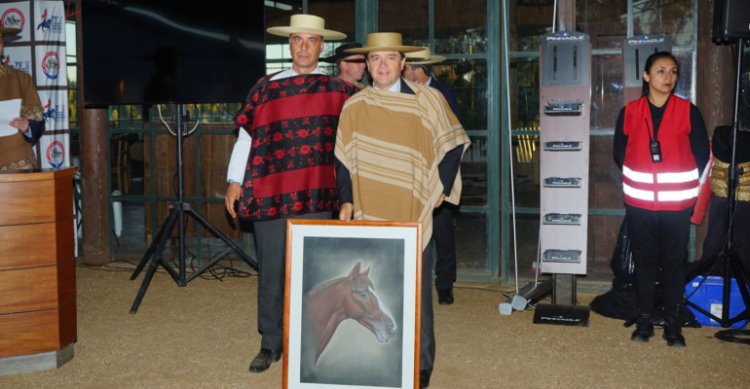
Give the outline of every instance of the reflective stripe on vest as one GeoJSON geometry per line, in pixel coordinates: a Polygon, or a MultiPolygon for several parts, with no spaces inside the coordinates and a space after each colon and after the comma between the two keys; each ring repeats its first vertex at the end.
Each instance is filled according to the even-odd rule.
{"type": "MultiPolygon", "coordinates": [[[[696,188],[676,191],[657,191],[656,198],[658,198],[658,202],[670,202],[683,201],[697,197],[700,188],[696,188]]],[[[638,189],[632,187],[626,184],[623,184],[623,188],[624,194],[633,198],[646,201],[654,202],[655,198],[653,191],[638,189]]]]}
{"type": "Polygon", "coordinates": [[[684,172],[658,173],[656,175],[656,180],[654,180],[654,174],[649,172],[641,172],[635,171],[626,166],[623,166],[623,175],[631,180],[635,182],[650,184],[656,183],[667,184],[665,183],[675,184],[688,182],[700,179],[698,169],[694,169],[690,171],[684,172]]]}
{"type": "MultiPolygon", "coordinates": [[[[640,200],[652,202],[675,202],[689,200],[697,197],[699,191],[698,186],[681,190],[663,190],[657,191],[655,195],[653,190],[640,189],[623,182],[623,190],[625,195],[640,200]]],[[[699,179],[698,168],[685,172],[657,173],[657,174],[635,171],[623,165],[623,175],[634,182],[648,184],[653,184],[654,180],[658,184],[679,184],[692,182],[699,179]]]]}

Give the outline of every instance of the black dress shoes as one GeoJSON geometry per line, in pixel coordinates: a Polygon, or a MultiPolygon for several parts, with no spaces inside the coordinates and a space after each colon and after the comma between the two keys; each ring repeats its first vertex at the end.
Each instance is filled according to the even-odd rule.
{"type": "Polygon", "coordinates": [[[631,336],[631,340],[638,342],[648,342],[650,338],[654,335],[654,327],[650,315],[639,315],[636,322],[636,328],[631,336]]]}
{"type": "Polygon", "coordinates": [[[438,296],[438,303],[441,305],[449,305],[454,303],[453,289],[451,288],[447,288],[449,289],[439,289],[437,290],[438,296]]]}
{"type": "Polygon", "coordinates": [[[264,371],[268,369],[272,363],[278,361],[282,355],[282,351],[272,351],[265,348],[261,348],[259,352],[253,359],[249,367],[249,371],[253,373],[259,373],[264,371]]]}
{"type": "Polygon", "coordinates": [[[668,346],[673,347],[686,347],[685,337],[682,335],[680,323],[675,319],[667,319],[667,323],[664,328],[663,339],[666,340],[668,346]]]}

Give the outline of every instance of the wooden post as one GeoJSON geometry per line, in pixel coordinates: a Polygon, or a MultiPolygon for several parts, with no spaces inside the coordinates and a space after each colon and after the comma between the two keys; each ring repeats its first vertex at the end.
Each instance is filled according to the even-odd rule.
{"type": "MultiPolygon", "coordinates": [[[[82,246],[83,262],[89,265],[103,265],[110,262],[110,249],[109,190],[107,176],[107,166],[106,127],[107,112],[106,107],[85,108],[83,92],[85,83],[84,77],[83,62],[79,60],[78,73],[78,78],[80,117],[80,133],[81,161],[83,241],[82,246]]],[[[82,12],[77,12],[77,58],[83,58],[82,29],[82,12]]],[[[76,1],[76,10],[81,10],[81,0],[76,1]]]]}
{"type": "Polygon", "coordinates": [[[84,108],[81,117],[81,170],[83,212],[83,241],[82,246],[83,262],[89,265],[104,265],[110,261],[110,247],[109,190],[106,177],[108,160],[107,161],[105,128],[107,113],[106,109],[94,108],[84,108]]]}

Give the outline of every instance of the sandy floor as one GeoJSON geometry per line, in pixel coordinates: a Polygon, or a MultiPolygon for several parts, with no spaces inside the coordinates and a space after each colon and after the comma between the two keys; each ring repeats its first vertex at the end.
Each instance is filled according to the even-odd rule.
{"type": "MultiPolygon", "coordinates": [[[[56,370],[0,378],[1,388],[281,388],[282,363],[276,363],[264,374],[249,374],[247,370],[250,359],[258,351],[260,338],[256,331],[256,278],[229,278],[222,282],[198,279],[181,289],[163,272],[156,275],[137,314],[128,312],[142,279],[129,282],[130,270],[78,267],[78,339],[73,360],[56,370]]],[[[505,317],[498,314],[498,303],[505,301],[497,286],[465,283],[457,285],[455,305],[435,306],[438,353],[431,388],[725,388],[746,388],[750,379],[750,345],[723,342],[713,337],[718,328],[685,329],[688,348],[666,347],[659,331],[649,344],[634,343],[629,340],[631,329],[623,328],[622,322],[592,314],[588,328],[532,324],[533,312],[524,310],[505,317]]],[[[592,296],[579,296],[582,301],[589,301],[592,296]]]]}

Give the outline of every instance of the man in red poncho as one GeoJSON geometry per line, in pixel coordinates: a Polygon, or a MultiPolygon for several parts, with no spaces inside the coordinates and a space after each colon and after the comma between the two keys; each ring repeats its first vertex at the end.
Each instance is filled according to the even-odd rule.
{"type": "Polygon", "coordinates": [[[225,201],[226,209],[232,217],[239,217],[253,223],[258,266],[258,329],[262,336],[260,351],[251,362],[249,370],[255,373],[267,370],[282,355],[285,272],[285,250],[286,222],[287,218],[331,219],[337,200],[333,165],[336,130],[343,103],[357,90],[353,85],[325,74],[317,65],[325,40],[338,40],[346,38],[346,34],[324,29],[324,20],[314,15],[299,14],[292,16],[290,26],[271,27],[266,31],[275,35],[288,37],[293,64],[290,69],[261,78],[251,89],[242,108],[236,117],[236,123],[239,128],[239,137],[232,154],[227,175],[228,185],[225,201]]]}

